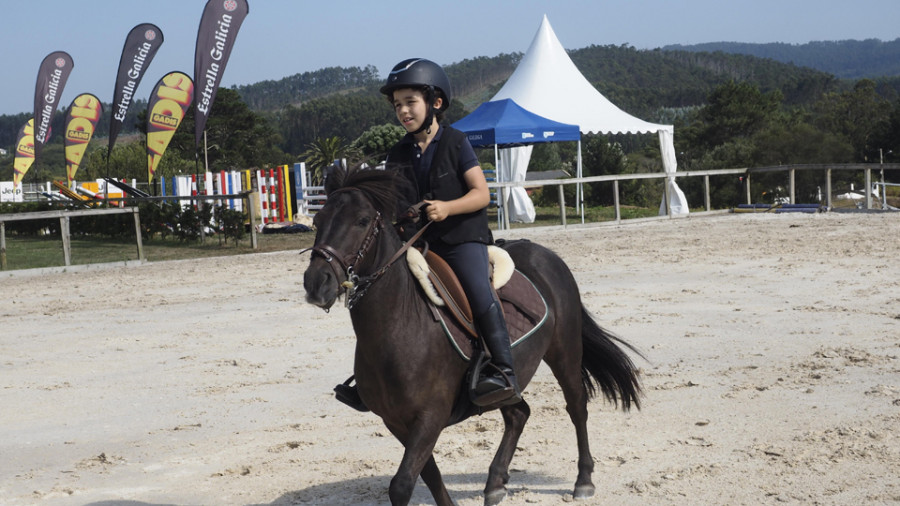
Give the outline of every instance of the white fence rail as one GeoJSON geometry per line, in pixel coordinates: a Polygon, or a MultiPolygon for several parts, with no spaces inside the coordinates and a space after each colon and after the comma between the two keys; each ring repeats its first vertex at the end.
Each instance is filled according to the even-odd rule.
{"type": "MultiPolygon", "coordinates": [[[[710,177],[731,175],[743,177],[743,191],[746,204],[753,204],[751,189],[755,175],[774,172],[785,172],[785,186],[788,190],[788,203],[796,205],[796,171],[819,171],[824,173],[825,188],[823,205],[829,209],[833,208],[832,195],[832,175],[835,170],[863,171],[865,180],[864,187],[865,209],[873,209],[875,194],[872,189],[881,186],[879,194],[882,198],[879,208],[888,209],[885,193],[885,187],[900,185],[884,182],[884,171],[900,171],[900,164],[805,164],[747,168],[736,168],[694,171],[689,170],[679,171],[672,175],[664,173],[621,174],[559,179],[532,180],[516,182],[489,182],[488,187],[502,195],[498,200],[498,212],[501,217],[505,214],[503,204],[507,200],[510,188],[519,187],[535,188],[540,187],[557,186],[561,224],[566,225],[565,203],[563,189],[565,185],[581,185],[597,183],[612,183],[613,200],[615,209],[615,221],[621,221],[621,198],[619,182],[624,181],[651,179],[662,179],[674,176],[676,181],[697,177],[703,177],[704,193],[703,207],[707,212],[712,211],[710,177]],[[880,171],[881,182],[872,182],[872,171],[880,171]]],[[[302,198],[309,202],[309,210],[319,210],[326,199],[323,186],[307,187],[302,198]]],[[[583,202],[576,202],[575,206],[584,222],[584,209],[583,202]]],[[[500,228],[509,228],[509,221],[500,219],[500,228]]],[[[672,217],[671,208],[666,204],[667,216],[672,217]]]]}

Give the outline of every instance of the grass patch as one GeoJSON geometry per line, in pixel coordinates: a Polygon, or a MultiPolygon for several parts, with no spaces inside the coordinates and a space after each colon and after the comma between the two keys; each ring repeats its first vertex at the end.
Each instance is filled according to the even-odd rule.
{"type": "MultiPolygon", "coordinates": [[[[312,245],[314,240],[314,232],[293,234],[258,234],[259,249],[251,249],[249,233],[238,244],[231,240],[226,244],[220,236],[208,236],[202,241],[182,241],[173,237],[143,240],[144,257],[151,262],[303,249],[312,245]]],[[[28,269],[61,266],[65,265],[61,237],[57,234],[45,236],[29,236],[7,235],[7,270],[28,269]]],[[[71,239],[71,264],[75,265],[133,261],[139,259],[135,239],[116,239],[87,236],[78,236],[71,239]]],[[[535,223],[511,223],[511,229],[562,225],[558,206],[536,207],[535,223]]],[[[585,222],[615,221],[615,209],[611,207],[594,207],[585,209],[585,222]]],[[[629,219],[656,216],[658,210],[623,206],[621,210],[622,219],[629,219]]],[[[573,207],[566,207],[566,219],[568,224],[582,223],[580,215],[573,207]]],[[[496,209],[490,209],[488,213],[490,228],[497,230],[496,209]]]]}
{"type": "MultiPolygon", "coordinates": [[[[313,245],[314,233],[295,234],[258,234],[259,250],[251,249],[249,235],[237,244],[232,241],[225,244],[216,236],[205,237],[204,241],[183,242],[173,238],[145,240],[143,244],[145,259],[153,262],[173,260],[301,249],[313,245]]],[[[7,270],[12,270],[65,266],[61,237],[57,236],[7,236],[6,241],[7,270]]],[[[71,265],[132,261],[139,259],[135,239],[128,240],[92,237],[72,237],[71,242],[71,265]]]]}

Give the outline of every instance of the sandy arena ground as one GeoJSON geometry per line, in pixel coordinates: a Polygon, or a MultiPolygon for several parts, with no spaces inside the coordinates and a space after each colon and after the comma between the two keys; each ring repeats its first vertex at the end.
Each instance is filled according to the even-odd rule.
{"type": "MultiPolygon", "coordinates": [[[[579,281],[585,303],[600,321],[645,352],[643,410],[622,414],[598,399],[591,403],[589,424],[598,496],[582,504],[646,505],[887,504],[900,500],[900,214],[722,215],[582,228],[514,231],[506,237],[526,237],[552,247],[569,263],[579,281]]],[[[356,413],[333,399],[331,389],[350,373],[354,341],[346,309],[338,307],[328,314],[305,304],[301,279],[308,258],[286,252],[52,274],[0,275],[0,504],[53,506],[250,505],[370,505],[387,503],[387,487],[403,451],[374,415],[356,413]]],[[[513,461],[507,506],[569,503],[576,472],[574,434],[554,380],[545,366],[525,394],[533,412],[513,461]]],[[[480,505],[487,468],[503,427],[495,411],[444,431],[435,453],[451,494],[460,506],[480,505]]],[[[412,503],[434,504],[420,480],[412,503]]]]}

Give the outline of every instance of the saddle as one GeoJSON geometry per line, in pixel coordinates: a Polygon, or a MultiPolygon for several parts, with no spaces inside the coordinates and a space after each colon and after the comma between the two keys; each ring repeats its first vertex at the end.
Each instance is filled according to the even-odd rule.
{"type": "MultiPolygon", "coordinates": [[[[407,254],[407,260],[413,274],[418,280],[428,300],[435,321],[441,324],[451,344],[463,360],[470,361],[476,352],[478,336],[470,304],[455,274],[447,263],[439,255],[429,250],[424,254],[412,247],[407,254]]],[[[529,279],[514,267],[512,259],[506,251],[496,246],[488,246],[492,269],[492,285],[503,308],[512,346],[532,335],[547,319],[549,310],[546,301],[529,279]]]]}

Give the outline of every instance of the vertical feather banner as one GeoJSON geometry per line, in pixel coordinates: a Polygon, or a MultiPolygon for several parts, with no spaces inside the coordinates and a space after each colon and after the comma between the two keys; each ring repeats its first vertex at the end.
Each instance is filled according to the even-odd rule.
{"type": "Polygon", "coordinates": [[[135,93],[146,70],[164,40],[162,32],[156,25],[145,23],[134,26],[127,36],[120,59],[116,80],[110,122],[108,151],[111,153],[132,101],[135,93]]]}
{"type": "Polygon", "coordinates": [[[20,130],[17,137],[15,158],[14,161],[14,167],[13,184],[14,188],[18,187],[27,172],[35,160],[34,141],[34,121],[31,117],[27,122],[20,130]]]}
{"type": "Polygon", "coordinates": [[[218,88],[240,27],[249,11],[247,0],[209,0],[205,6],[199,27],[195,51],[194,82],[196,86],[195,99],[195,146],[199,147],[201,138],[218,88]]]}
{"type": "Polygon", "coordinates": [[[147,129],[148,181],[152,182],[161,159],[172,138],[182,121],[193,100],[194,85],[190,77],[181,72],[170,72],[158,81],[148,102],[147,129]]]}
{"type": "Polygon", "coordinates": [[[34,159],[38,158],[42,148],[49,140],[52,121],[57,109],[67,80],[74,66],[71,56],[62,51],[56,51],[46,56],[40,66],[36,82],[34,100],[33,132],[34,138],[34,159]]]}
{"type": "Polygon", "coordinates": [[[102,104],[96,96],[87,93],[76,96],[68,110],[64,137],[67,168],[67,182],[71,186],[84,154],[95,131],[102,112],[102,104]]]}

